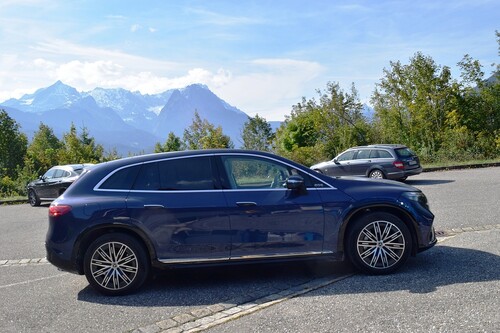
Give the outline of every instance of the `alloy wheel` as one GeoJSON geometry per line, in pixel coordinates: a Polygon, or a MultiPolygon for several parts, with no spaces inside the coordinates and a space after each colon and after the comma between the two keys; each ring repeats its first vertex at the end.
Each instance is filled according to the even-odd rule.
{"type": "Polygon", "coordinates": [[[365,264],[374,269],[386,269],[398,263],[402,258],[405,252],[406,241],[402,231],[393,223],[386,221],[374,221],[363,228],[359,234],[357,241],[357,249],[359,257],[365,264]]]}
{"type": "Polygon", "coordinates": [[[102,287],[109,290],[121,290],[133,283],[138,273],[139,265],[138,259],[136,253],[128,246],[120,242],[109,242],[101,245],[93,252],[90,263],[90,272],[94,280],[102,287]]]}
{"type": "Polygon", "coordinates": [[[378,170],[375,170],[370,173],[370,178],[381,179],[385,178],[384,177],[384,173],[383,175],[382,171],[378,170]]]}

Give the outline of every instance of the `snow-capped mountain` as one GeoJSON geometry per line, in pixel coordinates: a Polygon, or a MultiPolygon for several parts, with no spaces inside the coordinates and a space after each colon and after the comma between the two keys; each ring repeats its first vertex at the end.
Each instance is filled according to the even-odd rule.
{"type": "Polygon", "coordinates": [[[164,142],[170,131],[181,137],[184,131],[192,122],[195,112],[213,124],[222,127],[224,133],[230,136],[236,147],[241,145],[240,135],[244,124],[248,117],[245,113],[227,103],[215,95],[204,85],[196,84],[180,89],[169,90],[159,94],[147,95],[122,89],[109,89],[97,88],[88,92],[79,92],[74,88],[58,81],[52,85],[38,90],[32,94],[27,94],[18,99],[11,99],[0,103],[0,108],[5,109],[21,126],[21,130],[31,137],[41,122],[51,127],[59,137],[69,130],[72,122],[77,128],[86,128],[93,137],[108,150],[115,148],[123,155],[139,152],[152,152],[155,142],[164,142]]]}

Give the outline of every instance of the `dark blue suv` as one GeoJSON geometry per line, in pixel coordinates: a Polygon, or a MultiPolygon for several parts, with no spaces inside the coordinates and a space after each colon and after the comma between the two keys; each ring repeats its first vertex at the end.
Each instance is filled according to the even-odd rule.
{"type": "Polygon", "coordinates": [[[251,263],[275,260],[308,259],[322,257],[341,260],[347,258],[361,271],[371,274],[385,274],[396,270],[411,256],[436,244],[432,225],[434,217],[429,209],[425,195],[418,189],[397,182],[366,179],[337,179],[319,174],[306,167],[270,153],[239,150],[204,150],[155,154],[126,158],[96,165],[87,170],[64,194],[53,202],[49,209],[49,228],[46,239],[47,258],[54,265],[64,270],[85,275],[92,286],[102,293],[110,295],[126,294],[137,290],[156,269],[203,264],[251,263]]]}

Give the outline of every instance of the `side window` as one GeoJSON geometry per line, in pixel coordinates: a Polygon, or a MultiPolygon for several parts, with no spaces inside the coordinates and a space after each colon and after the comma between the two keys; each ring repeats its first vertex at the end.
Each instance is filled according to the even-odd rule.
{"type": "Polygon", "coordinates": [[[368,159],[370,156],[370,150],[366,149],[367,150],[360,150],[357,155],[356,158],[357,159],[368,159]]]}
{"type": "Polygon", "coordinates": [[[339,161],[346,161],[354,159],[354,156],[356,152],[355,150],[350,150],[352,151],[348,151],[340,155],[337,159],[339,161]]]}
{"type": "Polygon", "coordinates": [[[312,182],[309,176],[301,171],[275,161],[257,157],[233,156],[222,157],[223,166],[228,176],[228,184],[225,186],[234,189],[260,189],[281,188],[285,188],[285,183],[289,176],[294,175],[299,175],[303,177],[307,187],[311,186],[312,182]]]}
{"type": "Polygon", "coordinates": [[[55,174],[54,172],[53,178],[61,178],[63,176],[64,172],[64,170],[60,169],[56,169],[55,174]]]}
{"type": "Polygon", "coordinates": [[[393,157],[390,152],[384,150],[380,150],[378,151],[379,153],[379,158],[393,158],[393,157]]]}
{"type": "Polygon", "coordinates": [[[201,157],[185,158],[162,161],[158,163],[161,190],[213,190],[215,187],[211,162],[211,158],[207,156],[201,157]]]}
{"type": "Polygon", "coordinates": [[[160,177],[158,169],[158,162],[148,163],[143,164],[135,182],[132,189],[135,190],[160,190],[161,186],[160,181],[160,177]]]}
{"type": "Polygon", "coordinates": [[[135,180],[139,170],[142,167],[139,165],[136,166],[128,167],[120,170],[111,175],[99,188],[102,189],[125,190],[130,190],[135,180]]]}
{"type": "Polygon", "coordinates": [[[51,169],[47,171],[43,176],[43,178],[47,179],[51,179],[54,178],[54,175],[57,169],[51,169]]]}

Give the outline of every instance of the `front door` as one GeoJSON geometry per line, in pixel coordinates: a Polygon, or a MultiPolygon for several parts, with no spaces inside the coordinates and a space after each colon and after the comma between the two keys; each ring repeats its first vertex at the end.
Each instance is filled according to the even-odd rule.
{"type": "Polygon", "coordinates": [[[228,206],[228,212],[230,217],[232,237],[231,259],[238,259],[268,257],[297,256],[321,253],[323,247],[324,217],[322,201],[316,190],[311,190],[305,193],[285,188],[285,181],[290,175],[300,173],[295,169],[277,160],[256,156],[235,154],[221,157],[219,166],[225,172],[223,182],[227,182],[224,193],[228,206]]]}

